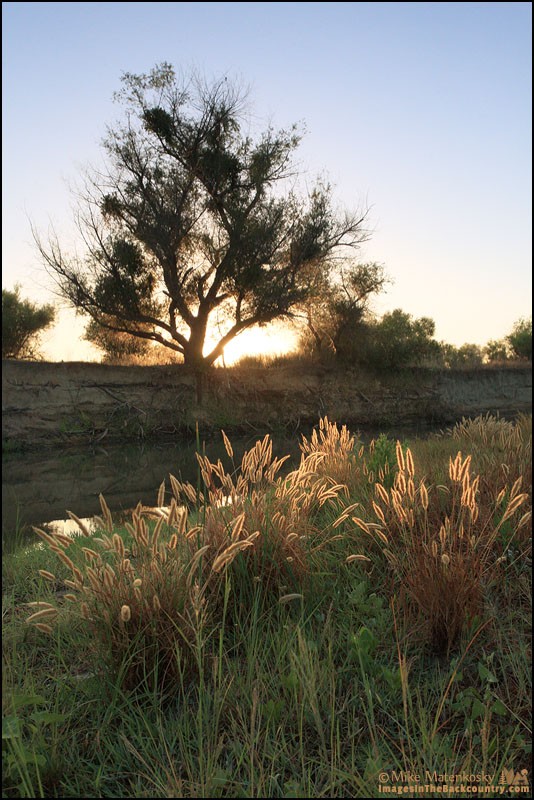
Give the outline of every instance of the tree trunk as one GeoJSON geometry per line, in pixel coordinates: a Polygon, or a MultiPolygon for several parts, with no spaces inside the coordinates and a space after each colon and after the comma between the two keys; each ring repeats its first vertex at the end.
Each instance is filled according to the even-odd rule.
{"type": "Polygon", "coordinates": [[[204,375],[208,365],[203,353],[206,335],[207,323],[207,318],[197,317],[196,321],[191,327],[191,335],[187,346],[184,351],[184,363],[195,371],[196,381],[196,399],[199,406],[203,403],[204,375]]]}

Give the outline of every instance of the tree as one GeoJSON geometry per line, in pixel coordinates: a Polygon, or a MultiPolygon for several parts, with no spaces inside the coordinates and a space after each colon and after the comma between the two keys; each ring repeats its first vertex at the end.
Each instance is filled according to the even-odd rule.
{"type": "Polygon", "coordinates": [[[367,324],[362,332],[362,341],[359,357],[360,362],[372,368],[391,369],[420,365],[428,361],[434,361],[440,352],[440,346],[434,339],[435,325],[434,321],[427,317],[415,318],[400,309],[396,309],[383,315],[381,319],[372,321],[367,324]]]}
{"type": "Polygon", "coordinates": [[[85,331],[84,339],[92,344],[103,352],[103,357],[102,359],[104,363],[123,363],[133,357],[138,357],[142,358],[146,356],[148,352],[150,344],[148,340],[134,337],[129,335],[98,324],[94,319],[90,319],[85,331]]]}
{"type": "Polygon", "coordinates": [[[516,357],[524,359],[532,360],[532,319],[528,319],[520,318],[514,325],[511,333],[505,338],[516,357]]]}
{"type": "Polygon", "coordinates": [[[442,358],[446,367],[454,369],[459,368],[475,368],[481,366],[483,362],[484,350],[481,346],[473,343],[466,343],[458,347],[448,343],[442,342],[440,346],[442,358]]]}
{"type": "Polygon", "coordinates": [[[175,362],[179,359],[178,355],[169,349],[145,339],[140,338],[102,326],[91,319],[85,329],[84,339],[102,351],[102,363],[118,365],[136,364],[141,365],[175,362]]]}
{"type": "Polygon", "coordinates": [[[13,291],[2,289],[2,358],[25,359],[38,357],[39,335],[55,321],[55,310],[52,305],[39,306],[20,297],[20,287],[16,285],[13,291]]]}
{"type": "Polygon", "coordinates": [[[509,348],[507,342],[502,339],[500,340],[489,340],[484,348],[484,353],[486,360],[490,363],[498,363],[506,361],[509,359],[509,348]]]}
{"type": "Polygon", "coordinates": [[[255,140],[245,132],[244,96],[224,79],[209,86],[197,80],[179,84],[171,65],[163,63],[146,75],[124,74],[117,99],[127,106],[126,121],[109,130],[103,147],[108,160],[105,170],[88,174],[76,220],[87,250],[84,258],[66,255],[53,235],[45,246],[34,231],[37,245],[64,299],[104,328],[161,344],[182,355],[185,363],[199,369],[214,363],[228,342],[251,327],[292,315],[295,305],[304,301],[311,291],[305,277],[311,266],[326,273],[334,267],[333,255],[345,247],[354,247],[367,238],[364,226],[365,214],[337,214],[333,208],[330,187],[318,182],[305,199],[286,187],[288,179],[297,180],[291,158],[301,138],[296,128],[276,132],[270,127],[255,140]],[[226,320],[226,328],[209,353],[204,353],[209,324],[217,314],[226,320]]]}
{"type": "Polygon", "coordinates": [[[384,289],[385,285],[390,281],[386,274],[384,266],[376,263],[344,263],[337,274],[326,273],[321,269],[311,269],[309,279],[310,292],[300,307],[306,323],[307,331],[303,338],[304,347],[320,354],[328,349],[340,358],[354,358],[358,345],[357,333],[368,310],[370,298],[384,289]]]}

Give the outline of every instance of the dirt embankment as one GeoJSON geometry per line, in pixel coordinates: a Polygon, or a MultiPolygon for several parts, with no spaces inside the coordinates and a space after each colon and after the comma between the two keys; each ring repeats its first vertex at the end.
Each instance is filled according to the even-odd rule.
{"type": "Polygon", "coordinates": [[[197,422],[202,430],[214,429],[258,431],[289,429],[316,423],[321,415],[356,428],[396,425],[448,423],[461,417],[490,411],[508,415],[532,409],[532,365],[511,368],[446,371],[420,369],[378,378],[352,371],[321,367],[240,368],[216,369],[204,377],[202,404],[197,403],[197,377],[183,366],[139,367],[118,367],[86,363],[53,363],[2,361],[3,419],[3,441],[10,447],[149,437],[194,431],[197,422]]]}

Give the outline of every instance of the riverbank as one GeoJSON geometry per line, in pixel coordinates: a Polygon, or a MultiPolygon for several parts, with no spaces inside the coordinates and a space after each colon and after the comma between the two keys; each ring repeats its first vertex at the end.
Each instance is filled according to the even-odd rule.
{"type": "Polygon", "coordinates": [[[87,363],[59,363],[2,361],[3,421],[3,445],[5,449],[161,438],[176,434],[193,434],[198,426],[203,436],[223,428],[228,432],[258,434],[268,431],[293,432],[315,424],[324,415],[357,429],[398,426],[450,424],[462,417],[489,412],[508,416],[532,410],[532,365],[461,370],[410,369],[397,373],[376,375],[326,366],[237,367],[214,369],[203,377],[202,403],[198,403],[197,376],[181,365],[150,367],[121,367],[87,363]]]}

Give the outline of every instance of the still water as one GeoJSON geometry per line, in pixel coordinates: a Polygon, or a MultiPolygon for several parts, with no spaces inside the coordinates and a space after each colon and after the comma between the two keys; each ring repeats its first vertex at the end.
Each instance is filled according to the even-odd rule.
{"type": "MultiPolygon", "coordinates": [[[[146,444],[119,444],[102,447],[73,447],[3,455],[2,508],[2,545],[7,546],[15,531],[34,525],[38,526],[67,518],[67,509],[84,519],[100,513],[99,494],[103,494],[112,512],[118,515],[133,508],[140,501],[146,505],[155,505],[159,486],[163,480],[170,489],[168,477],[171,473],[180,480],[197,483],[196,441],[192,440],[175,439],[171,441],[146,444]]],[[[291,439],[273,436],[273,452],[275,456],[292,455],[288,465],[298,463],[300,436],[296,434],[291,439]]],[[[232,471],[232,463],[225,451],[221,436],[217,435],[202,443],[200,448],[212,461],[220,458],[228,470],[232,471]]],[[[232,437],[235,465],[240,464],[242,454],[256,443],[261,434],[248,437],[232,437]]],[[[428,435],[428,431],[416,431],[412,428],[387,432],[391,438],[419,435],[428,435]]],[[[378,432],[365,431],[357,436],[362,441],[369,442],[378,432]]]]}
{"type": "MultiPolygon", "coordinates": [[[[65,519],[67,509],[84,519],[100,513],[99,494],[103,494],[112,513],[117,514],[132,509],[140,501],[146,505],[155,505],[159,486],[163,480],[170,490],[169,473],[180,479],[196,484],[198,469],[196,457],[197,445],[195,441],[174,440],[149,444],[119,444],[102,447],[70,447],[62,450],[56,448],[46,451],[3,454],[2,507],[2,537],[4,546],[15,530],[65,519]]],[[[202,444],[200,448],[212,461],[220,458],[228,470],[233,470],[220,435],[202,444]]],[[[292,441],[273,439],[273,453],[280,456],[289,453],[298,459],[298,441],[296,436],[292,441]]],[[[255,436],[247,438],[233,438],[234,462],[239,465],[243,453],[262,437],[255,436]]]]}

